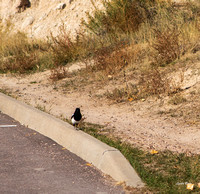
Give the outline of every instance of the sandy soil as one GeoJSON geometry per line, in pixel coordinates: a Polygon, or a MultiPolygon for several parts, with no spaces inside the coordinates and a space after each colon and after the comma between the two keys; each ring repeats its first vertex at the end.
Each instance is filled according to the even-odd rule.
{"type": "MultiPolygon", "coordinates": [[[[140,101],[135,102],[115,103],[109,101],[104,98],[100,98],[96,95],[97,91],[94,85],[87,85],[84,89],[72,90],[64,88],[65,79],[58,82],[54,83],[49,79],[50,71],[47,71],[25,76],[0,75],[0,88],[8,92],[19,100],[27,103],[33,106],[46,111],[53,115],[66,118],[70,118],[76,107],[80,107],[86,122],[98,124],[105,126],[104,130],[108,129],[112,129],[110,132],[115,136],[120,138],[124,141],[146,150],[154,149],[159,150],[163,150],[167,149],[173,151],[180,152],[195,153],[200,154],[200,124],[192,125],[175,117],[171,117],[166,114],[158,114],[158,112],[165,110],[167,106],[168,110],[170,105],[166,106],[162,104],[168,104],[166,100],[150,98],[140,101]]],[[[197,73],[196,82],[196,89],[199,89],[200,76],[197,73]]],[[[186,83],[190,83],[188,80],[186,83]]]]}

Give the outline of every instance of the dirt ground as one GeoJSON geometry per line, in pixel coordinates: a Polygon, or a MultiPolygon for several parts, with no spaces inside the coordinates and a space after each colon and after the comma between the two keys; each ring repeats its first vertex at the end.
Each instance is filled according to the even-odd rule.
{"type": "Polygon", "coordinates": [[[58,117],[66,118],[70,119],[70,118],[76,107],[80,107],[85,119],[84,121],[104,126],[102,131],[112,134],[112,135],[143,149],[148,150],[152,149],[161,150],[169,150],[177,152],[195,153],[200,155],[200,124],[198,119],[196,120],[186,116],[184,117],[179,116],[179,112],[183,114],[191,109],[191,116],[195,111],[191,108],[194,106],[196,113],[196,118],[199,118],[200,111],[200,65],[199,62],[196,66],[196,71],[189,69],[185,72],[183,87],[185,90],[184,96],[185,94],[187,101],[178,105],[173,105],[169,103],[169,97],[161,98],[149,97],[149,98],[136,101],[130,101],[118,103],[111,101],[104,97],[99,95],[102,91],[106,91],[110,86],[113,86],[114,82],[109,82],[109,84],[103,87],[99,87],[92,83],[79,87],[66,86],[69,82],[67,78],[54,83],[49,79],[51,72],[49,71],[42,72],[29,75],[18,76],[8,75],[0,75],[0,87],[2,91],[6,91],[19,100],[38,108],[58,117]]]}

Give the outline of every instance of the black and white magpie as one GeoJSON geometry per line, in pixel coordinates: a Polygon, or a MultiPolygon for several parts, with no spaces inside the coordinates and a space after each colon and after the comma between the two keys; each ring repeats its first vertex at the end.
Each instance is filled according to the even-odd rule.
{"type": "Polygon", "coordinates": [[[82,118],[81,111],[80,113],[80,108],[76,108],[75,112],[74,113],[71,117],[71,121],[74,127],[76,127],[78,125],[82,118]]]}

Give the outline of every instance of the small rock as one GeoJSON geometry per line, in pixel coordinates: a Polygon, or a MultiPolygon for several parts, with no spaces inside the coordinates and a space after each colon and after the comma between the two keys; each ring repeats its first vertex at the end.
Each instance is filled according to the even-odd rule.
{"type": "Polygon", "coordinates": [[[33,24],[33,23],[35,19],[34,17],[30,16],[26,18],[22,25],[22,29],[25,28],[30,25],[33,24]]]}
{"type": "Polygon", "coordinates": [[[111,79],[113,78],[112,75],[108,75],[108,78],[111,79]]]}
{"type": "Polygon", "coordinates": [[[39,21],[44,20],[48,15],[46,13],[42,15],[39,19],[39,21]]]}
{"type": "Polygon", "coordinates": [[[66,6],[66,4],[64,3],[60,3],[60,5],[59,3],[55,9],[56,10],[61,10],[65,8],[66,6]]]}
{"type": "Polygon", "coordinates": [[[74,10],[76,7],[75,3],[70,9],[70,10],[74,10]]]}
{"type": "Polygon", "coordinates": [[[71,72],[76,71],[81,69],[81,67],[79,65],[75,64],[73,64],[73,65],[69,67],[68,71],[71,72]]]}

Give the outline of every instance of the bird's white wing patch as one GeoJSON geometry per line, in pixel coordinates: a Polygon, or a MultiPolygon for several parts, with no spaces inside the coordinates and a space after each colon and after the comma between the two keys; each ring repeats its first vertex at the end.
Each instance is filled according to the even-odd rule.
{"type": "Polygon", "coordinates": [[[73,116],[71,120],[73,125],[76,124],[80,123],[74,119],[74,118],[73,116]]]}

